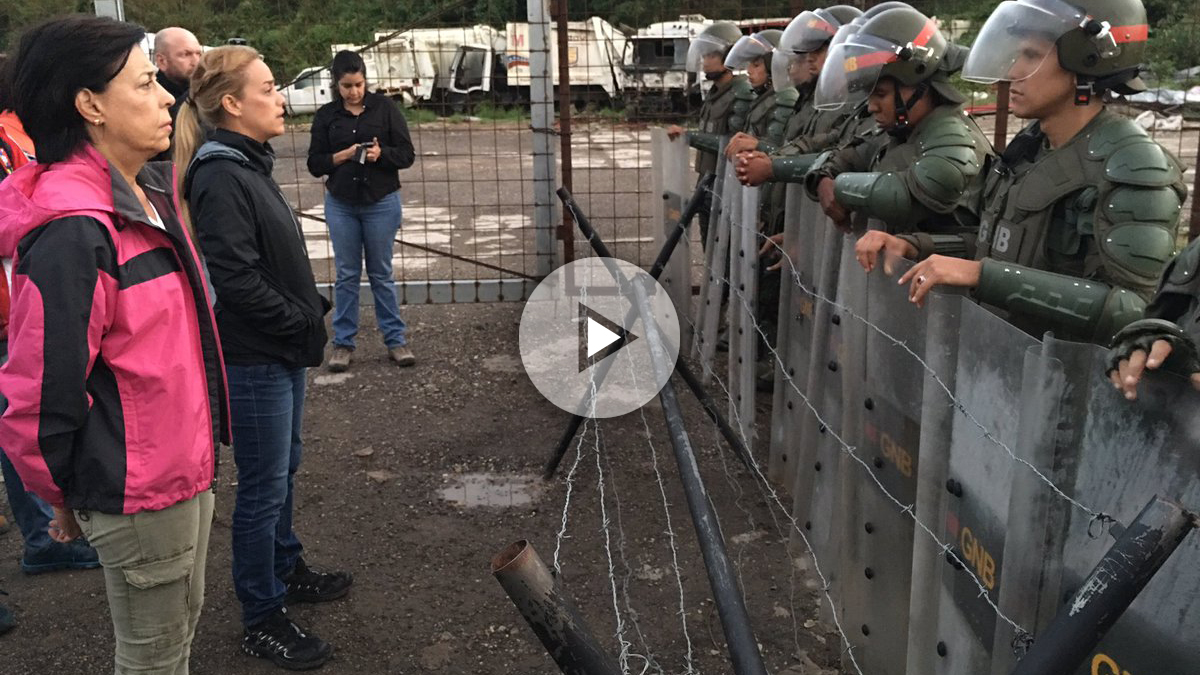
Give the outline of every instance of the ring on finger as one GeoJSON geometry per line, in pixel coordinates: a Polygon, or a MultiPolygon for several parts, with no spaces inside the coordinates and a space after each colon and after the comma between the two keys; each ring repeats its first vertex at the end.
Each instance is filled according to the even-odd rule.
{"type": "Polygon", "coordinates": [[[926,278],[922,275],[917,275],[916,280],[917,285],[922,285],[926,282],[926,278]]]}

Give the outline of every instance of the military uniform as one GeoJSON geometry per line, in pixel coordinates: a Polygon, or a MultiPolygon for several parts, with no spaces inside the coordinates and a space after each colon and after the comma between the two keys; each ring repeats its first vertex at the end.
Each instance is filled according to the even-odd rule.
{"type": "MultiPolygon", "coordinates": [[[[980,279],[973,293],[978,300],[1006,312],[1011,322],[1036,336],[1051,329],[1061,338],[1105,343],[1124,326],[1141,318],[1150,294],[1172,252],[1179,212],[1186,194],[1181,164],[1134,123],[1108,110],[1101,110],[1067,142],[1054,149],[1038,121],[1019,133],[987,176],[980,228],[973,247],[969,236],[961,242],[929,240],[918,247],[921,254],[952,252],[981,260],[980,279]]],[[[1057,51],[1056,66],[1075,75],[1074,105],[1087,105],[1107,91],[1127,94],[1145,90],[1140,74],[1148,31],[1145,10],[1140,0],[1077,0],[1073,3],[1049,6],[1030,0],[1014,0],[998,7],[983,26],[963,70],[963,77],[983,82],[1022,81],[1047,65],[1023,61],[1030,53],[1057,51]]]]}
{"type": "Polygon", "coordinates": [[[878,128],[859,136],[856,142],[830,154],[809,171],[805,186],[813,199],[817,199],[816,188],[824,178],[835,178],[834,192],[838,203],[849,209],[883,222],[889,233],[973,231],[978,226],[977,212],[982,180],[981,170],[991,153],[991,145],[975,122],[956,103],[936,106],[905,138],[893,136],[878,128]]]}
{"type": "MultiPolygon", "coordinates": [[[[1016,136],[999,165],[989,175],[975,258],[984,261],[976,297],[981,301],[1010,311],[1012,322],[1038,332],[1054,328],[1060,337],[1105,342],[1128,322],[1139,318],[1174,247],[1176,226],[1186,192],[1180,163],[1132,121],[1105,110],[1062,147],[1051,150],[1037,123],[1016,136]],[[1091,283],[1078,285],[1080,277],[1091,283]]],[[[941,252],[936,245],[921,252],[941,252]]]]}

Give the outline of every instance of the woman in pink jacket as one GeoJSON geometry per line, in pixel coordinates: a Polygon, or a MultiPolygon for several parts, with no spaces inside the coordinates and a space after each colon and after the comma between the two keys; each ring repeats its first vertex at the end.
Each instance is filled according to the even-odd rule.
{"type": "Polygon", "coordinates": [[[12,258],[8,362],[0,371],[0,392],[8,403],[0,419],[0,441],[28,489],[54,507],[51,535],[64,542],[85,533],[103,564],[116,642],[116,672],[184,673],[203,598],[205,559],[211,521],[217,444],[229,440],[227,394],[219,342],[198,256],[179,218],[171,164],[146,162],[170,145],[170,95],[155,82],[155,70],[138,46],[145,32],[133,24],[76,15],[43,23],[23,35],[11,68],[14,107],[38,149],[39,161],[15,172],[0,185],[0,257],[12,258]]]}

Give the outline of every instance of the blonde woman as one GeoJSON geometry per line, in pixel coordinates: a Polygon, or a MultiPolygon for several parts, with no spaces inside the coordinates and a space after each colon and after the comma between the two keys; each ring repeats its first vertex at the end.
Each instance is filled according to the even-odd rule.
{"type": "Polygon", "coordinates": [[[233,577],[244,626],[243,651],[292,670],[318,667],[330,658],[333,647],[291,622],[285,604],[334,600],[347,594],[352,581],[348,572],[321,573],[305,565],[302,546],[292,527],[294,477],[302,457],[301,431],[307,368],[321,364],[326,334],[323,320],[330,304],[317,292],[300,225],[270,174],[275,157],[267,141],[284,133],[284,103],[270,70],[253,48],[227,45],[206,53],[192,75],[189,100],[178,113],[175,164],[186,169],[182,190],[216,296],[215,308],[229,379],[234,455],[239,480],[232,523],[233,577]],[[204,134],[200,121],[213,131],[204,134]]]}

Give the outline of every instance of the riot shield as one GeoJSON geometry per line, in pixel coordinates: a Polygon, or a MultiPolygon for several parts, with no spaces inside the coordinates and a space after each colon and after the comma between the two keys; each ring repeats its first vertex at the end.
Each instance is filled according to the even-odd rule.
{"type": "Polygon", "coordinates": [[[817,271],[810,263],[812,256],[809,250],[825,220],[818,203],[808,198],[800,184],[789,184],[787,188],[787,197],[784,238],[780,279],[781,286],[778,336],[776,348],[783,365],[777,364],[773,397],[769,476],[773,481],[781,482],[790,489],[794,480],[796,452],[800,446],[801,426],[808,411],[795,389],[805,392],[808,385],[808,369],[812,351],[814,300],[811,294],[817,271]]]}
{"type": "MultiPolygon", "coordinates": [[[[961,324],[951,398],[941,391],[942,404],[956,408],[951,425],[950,461],[945,465],[947,494],[939,521],[926,523],[941,542],[951,546],[951,555],[944,555],[934,638],[946,648],[934,662],[935,674],[989,673],[995,631],[1000,620],[994,606],[1005,578],[1005,545],[1013,475],[1018,465],[1008,451],[1041,454],[1053,391],[1057,389],[1060,369],[1026,369],[1026,353],[1039,342],[976,303],[960,298],[959,313],[961,324]],[[1048,393],[1033,395],[1039,389],[1048,393]]],[[[917,531],[914,537],[929,537],[928,533],[917,531]]],[[[929,649],[926,643],[915,648],[929,649]]]]}
{"type": "Polygon", "coordinates": [[[713,261],[724,261],[728,255],[727,238],[720,231],[719,224],[726,205],[725,199],[727,179],[731,179],[736,184],[732,166],[724,155],[726,137],[721,144],[712,192],[709,220],[710,225],[704,244],[704,267],[694,328],[693,353],[701,361],[703,381],[707,383],[710,379],[711,362],[715,353],[721,303],[726,287],[723,270],[719,274],[713,270],[721,269],[721,264],[714,268],[713,261]]]}
{"type": "Polygon", "coordinates": [[[731,223],[741,215],[742,186],[737,180],[733,165],[725,159],[722,153],[717,169],[725,176],[720,182],[720,211],[715,209],[710,217],[709,244],[706,253],[706,276],[708,280],[705,294],[701,300],[703,304],[701,315],[700,337],[697,341],[703,381],[709,384],[713,371],[713,365],[721,328],[722,306],[727,294],[729,274],[728,263],[730,247],[731,223]]]}
{"type": "Polygon", "coordinates": [[[729,329],[728,384],[730,391],[730,420],[739,428],[747,448],[751,451],[755,433],[755,401],[756,389],[755,364],[760,336],[758,322],[758,267],[760,196],[760,187],[742,187],[740,199],[741,212],[730,217],[729,256],[730,294],[728,322],[729,329]]]}
{"type": "MultiPolygon", "coordinates": [[[[665,129],[657,128],[651,130],[652,152],[652,192],[662,198],[654,200],[654,221],[661,226],[653,228],[655,247],[660,250],[677,226],[687,200],[697,179],[689,163],[689,146],[684,138],[669,139],[665,129]]],[[[693,313],[691,292],[692,286],[692,251],[687,236],[681,238],[658,280],[674,303],[679,317],[691,317],[693,313]]],[[[693,332],[691,322],[683,320],[680,326],[680,353],[690,351],[693,332]]]]}

